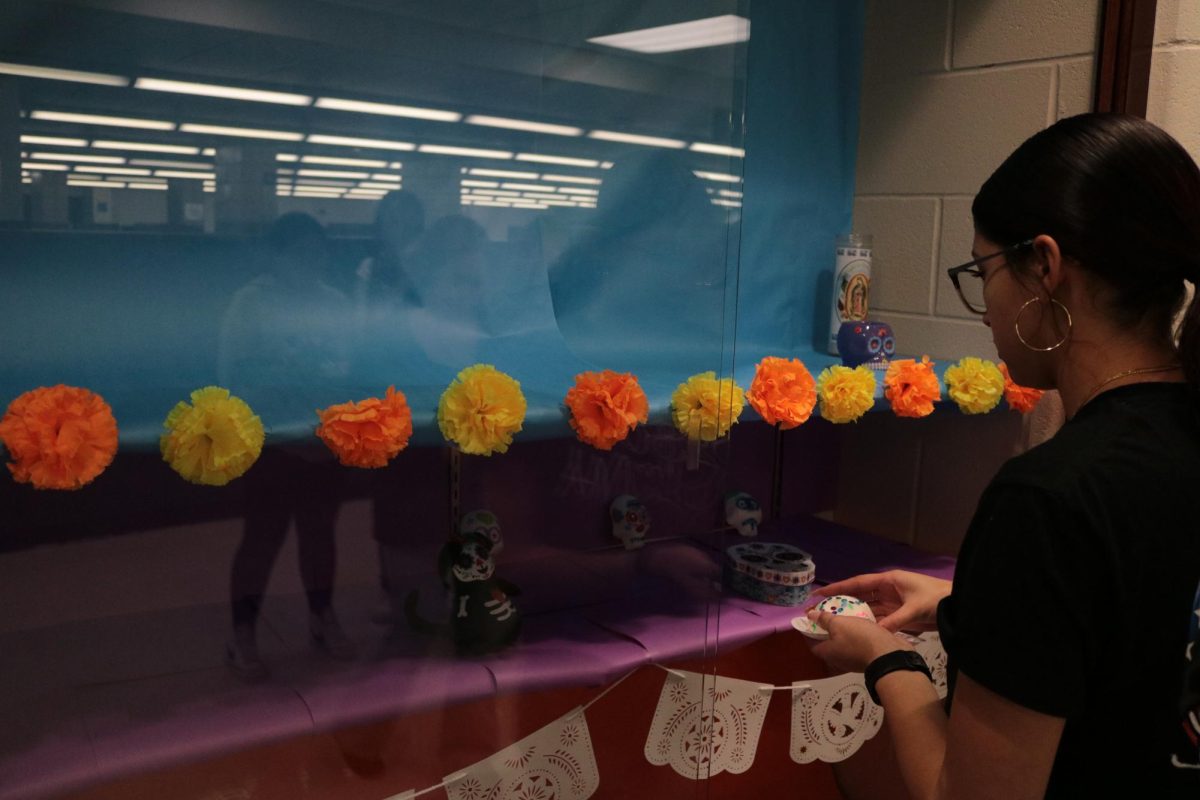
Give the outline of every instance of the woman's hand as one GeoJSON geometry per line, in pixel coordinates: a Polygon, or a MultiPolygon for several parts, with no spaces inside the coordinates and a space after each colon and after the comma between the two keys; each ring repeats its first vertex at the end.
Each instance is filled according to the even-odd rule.
{"type": "Polygon", "coordinates": [[[877,623],[866,619],[841,616],[825,611],[809,610],[808,617],[830,633],[829,639],[813,646],[811,650],[835,672],[863,672],[871,661],[887,653],[898,650],[912,650],[912,646],[877,623]]]}
{"type": "Polygon", "coordinates": [[[938,602],[950,594],[951,582],[908,571],[892,570],[887,572],[862,575],[819,588],[814,593],[822,596],[849,595],[868,603],[880,626],[891,632],[903,630],[925,631],[936,629],[936,614],[938,602]]]}

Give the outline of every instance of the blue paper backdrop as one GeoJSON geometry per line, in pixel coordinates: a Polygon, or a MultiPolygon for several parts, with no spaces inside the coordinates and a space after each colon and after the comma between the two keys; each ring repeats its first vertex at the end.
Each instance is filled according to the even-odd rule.
{"type": "MultiPolygon", "coordinates": [[[[580,127],[647,133],[679,131],[682,139],[746,148],[745,159],[678,149],[589,141],[612,168],[587,172],[602,177],[597,208],[532,211],[508,227],[504,241],[484,216],[431,218],[403,255],[408,289],[375,296],[363,288],[363,264],[377,250],[369,237],[332,236],[327,258],[311,262],[270,249],[262,238],[166,233],[5,230],[0,236],[0,360],[0,404],[35,386],[62,383],[86,386],[104,395],[115,408],[124,446],[154,446],[166,412],[193,389],[219,381],[252,404],[274,441],[310,437],[316,407],[382,393],[390,383],[407,392],[420,442],[441,442],[435,423],[436,398],[458,370],[476,361],[494,364],[521,381],[530,405],[524,437],[568,433],[561,401],[578,370],[596,368],[635,371],[652,400],[653,419],[664,420],[671,390],[691,373],[712,369],[749,384],[754,362],[763,355],[799,355],[815,371],[833,360],[813,352],[814,331],[822,328],[827,300],[820,278],[831,267],[833,239],[849,228],[853,195],[862,20],[862,2],[755,0],[750,43],[662,59],[686,81],[687,92],[649,81],[621,93],[620,118],[577,118],[580,127]],[[724,181],[697,177],[696,171],[732,176],[724,181]]],[[[561,152],[557,137],[478,128],[478,146],[561,152]]],[[[582,170],[539,164],[491,164],[465,158],[462,166],[583,174],[582,170]]],[[[548,115],[553,114],[564,87],[549,78],[535,88],[548,115]]],[[[459,92],[464,105],[485,103],[470,85],[459,92]]],[[[724,11],[745,14],[747,3],[729,2],[724,11]]],[[[612,30],[634,25],[616,16],[612,30]]],[[[421,197],[415,181],[404,190],[421,197]]],[[[635,77],[639,57],[626,65],[635,77]]]]}

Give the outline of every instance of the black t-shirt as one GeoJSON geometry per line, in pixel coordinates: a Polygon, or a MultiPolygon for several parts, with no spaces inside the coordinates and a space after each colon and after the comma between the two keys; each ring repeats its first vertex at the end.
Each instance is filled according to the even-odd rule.
{"type": "Polygon", "coordinates": [[[1179,768],[1171,762],[1180,737],[1185,658],[1200,570],[1200,398],[1184,384],[1146,383],[1114,388],[1091,401],[1051,440],[1007,462],[985,490],[962,545],[951,594],[938,608],[938,624],[949,659],[950,687],[959,669],[979,684],[1024,707],[1067,719],[1046,797],[1107,797],[1128,786],[1139,797],[1200,799],[1200,771],[1179,768]]]}

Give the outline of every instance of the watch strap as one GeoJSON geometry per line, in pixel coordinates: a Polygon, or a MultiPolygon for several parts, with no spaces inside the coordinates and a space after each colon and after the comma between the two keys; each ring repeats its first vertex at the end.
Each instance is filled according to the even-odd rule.
{"type": "Polygon", "coordinates": [[[864,675],[865,684],[869,695],[874,703],[882,705],[876,690],[876,682],[885,675],[895,671],[914,671],[922,673],[932,681],[932,674],[924,659],[918,652],[911,650],[896,650],[878,657],[867,666],[864,675]]]}

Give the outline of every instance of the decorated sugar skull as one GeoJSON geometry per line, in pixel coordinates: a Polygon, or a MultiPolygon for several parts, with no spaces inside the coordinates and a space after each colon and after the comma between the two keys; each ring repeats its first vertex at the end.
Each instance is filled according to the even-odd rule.
{"type": "Polygon", "coordinates": [[[735,528],[742,536],[756,536],[762,520],[762,512],[761,507],[757,500],[748,493],[741,491],[729,492],[725,497],[724,508],[726,521],[729,526],[735,528]]]}
{"type": "MultiPolygon", "coordinates": [[[[826,611],[835,615],[867,619],[875,622],[875,616],[867,603],[854,597],[846,595],[835,595],[824,599],[815,607],[819,611],[826,611]]],[[[792,626],[810,638],[822,640],[829,638],[829,633],[805,615],[792,620],[792,626]]]]}
{"type": "Polygon", "coordinates": [[[648,510],[634,495],[620,495],[610,505],[610,517],[612,524],[612,535],[623,543],[627,550],[642,547],[649,531],[650,521],[648,510]]]}
{"type": "Polygon", "coordinates": [[[458,530],[458,537],[465,541],[472,535],[480,536],[490,542],[490,552],[493,557],[503,549],[503,537],[499,521],[495,514],[486,510],[476,510],[466,514],[461,518],[458,530]]]}
{"type": "Polygon", "coordinates": [[[487,580],[494,574],[495,563],[492,557],[494,549],[489,541],[474,533],[465,536],[460,544],[453,545],[449,556],[452,560],[451,567],[454,578],[463,583],[467,583],[487,580]]]}
{"type": "Polygon", "coordinates": [[[837,336],[837,349],[845,366],[852,367],[865,363],[869,368],[886,370],[888,361],[895,354],[895,344],[893,332],[889,324],[876,321],[864,321],[852,320],[842,323],[837,336]]]}

